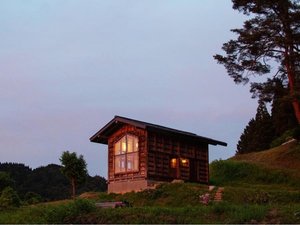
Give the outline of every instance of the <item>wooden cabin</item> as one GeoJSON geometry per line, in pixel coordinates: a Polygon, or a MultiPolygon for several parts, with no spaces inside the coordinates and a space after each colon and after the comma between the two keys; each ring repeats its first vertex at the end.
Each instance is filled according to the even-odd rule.
{"type": "Polygon", "coordinates": [[[170,128],[141,121],[118,116],[115,116],[111,121],[90,138],[91,143],[92,142],[108,145],[108,193],[123,193],[133,191],[138,191],[153,187],[158,183],[163,182],[170,182],[174,180],[180,180],[208,184],[209,180],[209,175],[208,144],[227,146],[225,142],[220,141],[196,135],[196,134],[170,128]]]}

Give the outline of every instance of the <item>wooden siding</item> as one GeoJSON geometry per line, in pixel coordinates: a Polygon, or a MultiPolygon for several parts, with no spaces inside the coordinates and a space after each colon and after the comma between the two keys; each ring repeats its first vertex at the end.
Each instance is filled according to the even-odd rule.
{"type": "Polygon", "coordinates": [[[108,140],[108,181],[111,182],[129,180],[141,180],[146,179],[158,181],[171,181],[175,179],[180,179],[188,181],[203,183],[208,183],[208,144],[175,135],[170,135],[162,133],[157,133],[152,131],[148,131],[129,125],[124,124],[121,128],[111,135],[108,140]],[[135,172],[119,173],[115,174],[114,167],[114,144],[126,134],[131,134],[137,136],[139,140],[139,171],[135,172]],[[170,163],[173,158],[178,159],[178,165],[176,169],[171,168],[170,163]],[[189,166],[185,166],[180,163],[180,159],[189,159],[189,166]]]}
{"type": "Polygon", "coordinates": [[[153,132],[148,132],[148,178],[155,180],[169,181],[175,179],[179,179],[203,183],[208,183],[208,144],[203,143],[186,138],[159,133],[153,132]],[[178,161],[178,166],[176,174],[173,169],[169,166],[172,158],[177,158],[179,162],[178,161]],[[189,166],[184,166],[180,163],[180,159],[189,159],[189,166]]]}
{"type": "Polygon", "coordinates": [[[146,131],[142,129],[129,125],[124,125],[117,131],[110,136],[108,140],[108,181],[115,181],[128,180],[132,179],[133,180],[142,179],[146,178],[147,173],[146,156],[147,152],[146,147],[146,131]],[[138,149],[139,151],[139,171],[137,172],[133,172],[121,173],[115,174],[114,169],[114,143],[115,143],[126,134],[131,134],[138,137],[139,141],[138,149]]]}

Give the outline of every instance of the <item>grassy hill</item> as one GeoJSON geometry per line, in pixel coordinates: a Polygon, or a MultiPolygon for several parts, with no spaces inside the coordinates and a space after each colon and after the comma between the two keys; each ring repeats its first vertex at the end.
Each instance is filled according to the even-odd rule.
{"type": "Polygon", "coordinates": [[[225,188],[222,202],[212,202],[216,189],[208,191],[207,187],[199,184],[187,183],[162,184],[155,189],[134,193],[118,194],[96,193],[86,193],[76,200],[26,206],[18,209],[0,211],[0,223],[102,223],[112,224],[139,223],[149,224],[154,223],[166,223],[170,224],[177,223],[294,223],[300,223],[300,183],[299,178],[300,160],[300,145],[295,142],[265,151],[236,156],[226,160],[213,161],[210,166],[211,183],[225,188]],[[96,208],[94,203],[101,201],[128,201],[132,207],[125,208],[109,209],[96,208]],[[209,192],[211,200],[207,206],[199,202],[199,196],[209,192]]]}
{"type": "Polygon", "coordinates": [[[278,185],[295,189],[300,188],[300,146],[298,143],[294,142],[268,150],[259,152],[255,152],[247,154],[238,155],[226,160],[215,161],[211,163],[210,168],[211,183],[218,185],[233,185],[237,186],[246,185],[260,185],[262,184],[275,186],[278,185]]]}
{"type": "Polygon", "coordinates": [[[267,168],[276,169],[280,169],[285,171],[289,171],[300,178],[300,147],[298,143],[294,141],[265,151],[251,153],[238,155],[231,158],[230,160],[240,161],[245,162],[253,163],[261,166],[267,168]]]}

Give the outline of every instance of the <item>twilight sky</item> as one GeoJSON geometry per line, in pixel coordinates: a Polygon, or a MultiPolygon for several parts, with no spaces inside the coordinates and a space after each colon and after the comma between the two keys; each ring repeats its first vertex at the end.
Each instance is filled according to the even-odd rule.
{"type": "Polygon", "coordinates": [[[107,177],[107,146],[89,142],[89,138],[116,115],[127,117],[195,133],[204,136],[227,142],[229,147],[210,146],[210,160],[227,158],[234,155],[239,137],[250,118],[254,116],[257,104],[251,97],[248,87],[235,85],[222,66],[217,64],[212,55],[222,53],[221,48],[223,43],[234,37],[229,29],[241,27],[245,17],[232,9],[231,0],[74,0],[0,0],[0,162],[19,162],[34,168],[52,163],[60,164],[59,159],[62,152],[67,150],[76,152],[83,155],[87,162],[90,175],[99,175],[107,177]]]}

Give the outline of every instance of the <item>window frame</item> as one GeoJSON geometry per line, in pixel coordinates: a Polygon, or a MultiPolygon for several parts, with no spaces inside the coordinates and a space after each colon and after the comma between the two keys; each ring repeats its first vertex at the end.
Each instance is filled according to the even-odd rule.
{"type": "Polygon", "coordinates": [[[190,160],[187,158],[180,158],[180,163],[181,167],[184,167],[189,168],[190,166],[190,160]]]}
{"type": "Polygon", "coordinates": [[[125,134],[114,143],[113,154],[114,175],[115,174],[117,174],[139,172],[140,168],[139,161],[139,140],[138,136],[131,134],[125,134]],[[116,165],[117,162],[119,162],[119,166],[116,165]],[[124,162],[124,166],[122,166],[122,162],[124,162]],[[131,140],[129,139],[132,138],[131,140]]]}

